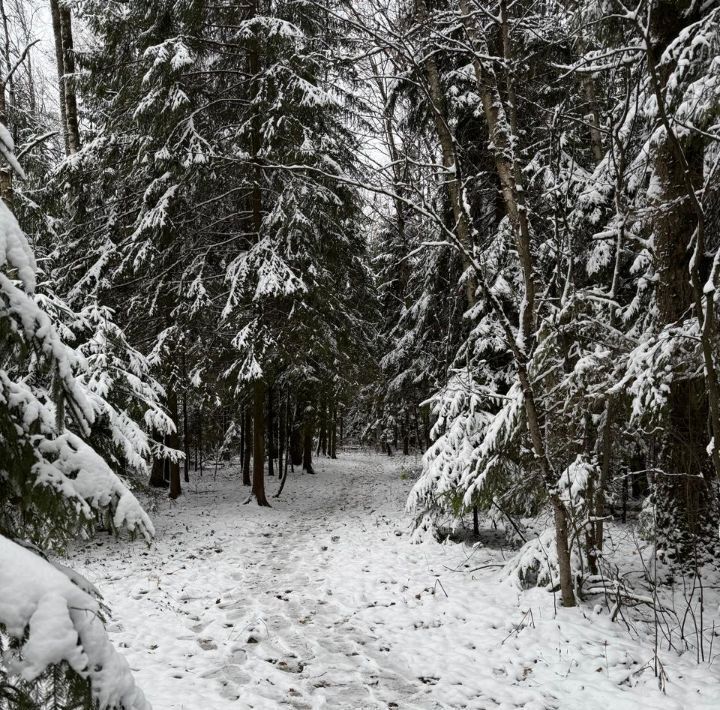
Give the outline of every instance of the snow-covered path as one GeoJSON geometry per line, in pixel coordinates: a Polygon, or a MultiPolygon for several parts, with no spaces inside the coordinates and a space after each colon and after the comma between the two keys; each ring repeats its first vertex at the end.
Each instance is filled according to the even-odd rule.
{"type": "Polygon", "coordinates": [[[668,694],[661,694],[651,670],[642,670],[653,652],[606,618],[578,610],[553,612],[552,597],[540,589],[521,594],[495,580],[501,550],[431,543],[412,545],[409,540],[409,519],[403,510],[410,483],[403,474],[403,459],[346,453],[337,461],[320,460],[317,476],[291,476],[282,497],[269,509],[241,505],[246,495],[234,469],[195,478],[177,504],[162,499],[152,514],[158,534],[152,548],[102,537],[72,551],[72,565],[100,587],[111,610],[110,635],[128,659],[140,684],[156,710],[224,710],[230,708],[419,708],[560,708],[677,708],[717,708],[720,686],[717,670],[668,657],[668,694]]]}

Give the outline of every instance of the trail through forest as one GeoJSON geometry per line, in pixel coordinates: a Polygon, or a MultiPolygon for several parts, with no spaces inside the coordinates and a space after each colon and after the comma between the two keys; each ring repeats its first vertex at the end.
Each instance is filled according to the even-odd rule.
{"type": "Polygon", "coordinates": [[[271,510],[241,504],[246,495],[234,467],[194,477],[178,505],[160,497],[152,513],[158,535],[151,549],[139,542],[130,545],[103,536],[71,551],[72,564],[102,590],[113,614],[107,630],[130,663],[137,680],[156,710],[224,710],[228,708],[524,708],[531,710],[574,707],[592,689],[591,708],[717,708],[718,675],[675,656],[667,658],[667,695],[660,692],[648,662],[653,653],[647,642],[632,640],[620,625],[586,610],[559,610],[555,620],[551,595],[541,589],[520,593],[497,579],[499,563],[508,555],[490,531],[480,546],[409,542],[410,517],[403,511],[415,459],[354,453],[335,460],[320,459],[316,476],[295,474],[271,510]]]}

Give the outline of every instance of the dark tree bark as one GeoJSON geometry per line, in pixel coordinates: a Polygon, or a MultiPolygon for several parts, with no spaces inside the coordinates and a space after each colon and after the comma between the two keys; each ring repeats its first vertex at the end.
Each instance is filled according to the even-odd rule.
{"type": "Polygon", "coordinates": [[[659,186],[655,224],[658,311],[663,326],[680,325],[692,317],[698,320],[705,371],[704,377],[673,379],[668,398],[669,411],[660,453],[661,472],[656,479],[658,548],[664,549],[679,562],[694,560],[698,546],[717,552],[718,507],[710,482],[720,471],[717,442],[720,429],[720,393],[714,358],[715,307],[712,292],[704,295],[702,270],[705,257],[705,214],[697,192],[703,185],[704,137],[692,132],[681,139],[667,112],[665,101],[665,84],[673,64],[657,60],[666,48],[692,20],[698,9],[690,0],[659,0],[652,13],[649,37],[644,38],[650,85],[658,105],[658,114],[666,130],[665,141],[658,149],[655,165],[659,186]],[[709,457],[707,447],[713,435],[717,444],[709,457]]]}
{"type": "MultiPolygon", "coordinates": [[[[168,437],[168,443],[171,448],[176,449],[180,449],[179,430],[178,399],[174,384],[168,388],[168,409],[170,416],[175,424],[175,429],[168,437]]],[[[181,494],[180,466],[179,461],[169,460],[169,497],[176,500],[181,494]]]]}
{"type": "Polygon", "coordinates": [[[201,478],[203,474],[203,458],[204,454],[203,447],[203,427],[204,421],[202,408],[199,409],[198,416],[198,446],[199,468],[201,478]]]}
{"type": "Polygon", "coordinates": [[[60,34],[61,32],[64,84],[65,108],[67,135],[67,147],[69,155],[75,154],[80,149],[80,142],[75,81],[75,61],[72,28],[72,20],[70,8],[60,4],[59,8],[60,34]]]}
{"type": "MultiPolygon", "coordinates": [[[[0,15],[2,16],[3,32],[5,38],[5,42],[3,62],[6,66],[0,68],[0,125],[9,128],[8,113],[8,108],[6,98],[6,92],[7,88],[6,83],[8,79],[5,72],[9,73],[9,44],[8,21],[4,6],[0,1],[0,15]]],[[[12,211],[13,205],[13,174],[12,169],[3,158],[0,162],[0,197],[8,206],[12,211]]]]}
{"type": "Polygon", "coordinates": [[[267,388],[268,396],[267,394],[268,408],[267,414],[268,446],[268,477],[274,477],[274,428],[273,405],[273,390],[271,386],[267,388]]]}
{"type": "Polygon", "coordinates": [[[287,397],[284,406],[281,397],[281,402],[278,413],[278,444],[277,451],[278,473],[279,478],[283,476],[283,459],[286,449],[286,444],[285,440],[287,435],[287,411],[289,404],[287,397]]]}
{"type": "Polygon", "coordinates": [[[265,493],[264,476],[265,448],[265,383],[259,378],[253,385],[253,469],[251,499],[255,499],[259,506],[269,506],[265,493]]]}
{"type": "Polygon", "coordinates": [[[295,410],[295,415],[292,422],[290,438],[290,459],[293,471],[295,466],[301,466],[303,462],[303,422],[305,415],[305,406],[301,403],[297,403],[295,410]]]}
{"type": "Polygon", "coordinates": [[[199,410],[196,409],[194,415],[194,429],[195,433],[194,438],[194,472],[198,472],[199,458],[199,420],[200,416],[199,414],[199,410]]]}
{"type": "Polygon", "coordinates": [[[280,485],[278,490],[274,497],[278,498],[281,494],[284,488],[288,474],[288,466],[290,458],[290,434],[294,428],[291,418],[290,399],[289,394],[286,401],[283,430],[284,432],[285,447],[286,455],[283,463],[282,454],[279,458],[279,467],[281,478],[280,485]]]}
{"type": "Polygon", "coordinates": [[[189,481],[189,469],[190,449],[189,426],[187,394],[186,389],[183,393],[183,445],[185,456],[183,464],[184,468],[184,480],[187,484],[189,481]]]}
{"type": "Polygon", "coordinates": [[[324,403],[320,405],[319,412],[319,427],[316,454],[318,458],[322,452],[322,455],[326,455],[327,451],[326,434],[326,408],[324,403]]]}
{"type": "Polygon", "coordinates": [[[404,413],[404,417],[402,430],[403,446],[403,455],[408,456],[409,454],[409,438],[410,434],[409,417],[409,411],[406,406],[404,413]]]}
{"type": "MultiPolygon", "coordinates": [[[[470,262],[467,255],[473,252],[472,226],[466,207],[463,191],[463,177],[460,172],[460,162],[457,155],[455,138],[450,127],[453,123],[450,119],[444,90],[441,81],[441,73],[434,53],[427,48],[423,61],[423,67],[426,81],[428,105],[439,144],[443,166],[449,171],[444,182],[453,217],[453,229],[464,249],[463,264],[465,270],[470,269],[470,262]]],[[[430,16],[426,0],[415,0],[415,7],[418,21],[422,25],[427,24],[430,16]]],[[[467,279],[465,283],[466,299],[469,308],[475,304],[477,282],[474,276],[467,279]]]]}
{"type": "Polygon", "coordinates": [[[304,471],[310,474],[315,474],[312,464],[313,434],[313,422],[311,413],[306,412],[303,427],[303,445],[302,466],[304,471]]]}
{"type": "Polygon", "coordinates": [[[55,48],[56,66],[58,76],[59,108],[65,152],[65,156],[69,155],[69,147],[67,125],[64,70],[63,49],[58,0],[50,0],[50,5],[53,31],[55,48]]]}
{"type": "Polygon", "coordinates": [[[330,436],[330,456],[333,460],[337,458],[337,405],[333,400],[331,417],[330,436]]]}
{"type": "Polygon", "coordinates": [[[240,442],[239,446],[240,456],[240,471],[242,476],[244,465],[245,440],[246,434],[244,408],[241,408],[239,420],[240,420],[240,442]]]}
{"type": "MultiPolygon", "coordinates": [[[[659,548],[670,550],[675,558],[685,561],[690,558],[697,535],[708,540],[717,536],[716,513],[708,481],[712,476],[712,465],[706,451],[709,439],[707,434],[708,400],[704,379],[677,378],[671,383],[668,401],[668,419],[665,427],[660,455],[662,473],[658,474],[656,483],[659,548]]],[[[657,300],[660,319],[666,325],[679,324],[690,317],[694,300],[689,275],[692,229],[695,219],[693,207],[688,200],[683,200],[684,191],[682,184],[684,168],[674,156],[669,145],[660,147],[655,169],[661,180],[662,193],[659,197],[660,208],[655,223],[657,271],[658,275],[657,300]]],[[[702,185],[702,149],[694,153],[685,150],[691,161],[692,177],[702,185]]]]}
{"type": "MultiPolygon", "coordinates": [[[[168,487],[168,483],[165,478],[165,458],[154,458],[149,481],[149,485],[158,488],[164,488],[168,487]]],[[[153,439],[157,442],[164,442],[162,437],[159,432],[155,431],[153,433],[153,439]]]]}
{"type": "Polygon", "coordinates": [[[253,436],[252,438],[252,417],[249,405],[245,408],[244,421],[245,437],[243,457],[243,486],[251,486],[250,466],[252,449],[253,436]]]}

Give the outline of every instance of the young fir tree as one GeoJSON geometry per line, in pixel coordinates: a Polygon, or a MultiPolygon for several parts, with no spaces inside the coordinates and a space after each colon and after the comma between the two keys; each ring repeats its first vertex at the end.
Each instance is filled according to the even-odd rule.
{"type": "MultiPolygon", "coordinates": [[[[102,606],[95,591],[78,576],[45,556],[80,532],[89,532],[99,517],[116,530],[123,529],[149,539],[154,533],[152,523],[116,470],[126,465],[142,466],[148,443],[138,426],[105,399],[106,389],[100,382],[105,375],[115,378],[101,361],[85,359],[62,339],[63,323],[55,318],[58,311],[70,312],[57,298],[40,295],[37,285],[37,267],[30,245],[4,201],[0,201],[0,332],[4,345],[0,361],[0,597],[0,702],[19,708],[43,707],[49,697],[71,708],[149,708],[141,691],[135,686],[126,661],[115,652],[104,631],[102,606]],[[98,426],[107,431],[116,457],[103,458],[96,447],[98,426]]],[[[0,154],[20,179],[25,176],[13,155],[13,142],[8,130],[0,123],[0,154]]]]}

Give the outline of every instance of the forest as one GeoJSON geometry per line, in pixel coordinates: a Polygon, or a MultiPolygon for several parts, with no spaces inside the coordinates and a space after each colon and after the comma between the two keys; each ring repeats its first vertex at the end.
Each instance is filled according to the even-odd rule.
{"type": "Polygon", "coordinates": [[[0,710],[224,710],[231,708],[428,709],[717,708],[720,690],[720,448],[720,332],[720,1],[712,0],[0,0],[0,710]]]}

